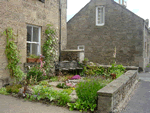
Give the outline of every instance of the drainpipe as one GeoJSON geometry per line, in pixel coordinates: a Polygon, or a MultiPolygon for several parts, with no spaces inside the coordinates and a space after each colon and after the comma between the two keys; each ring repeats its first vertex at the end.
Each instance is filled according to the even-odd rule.
{"type": "Polygon", "coordinates": [[[143,32],[144,37],[143,42],[144,42],[143,47],[144,45],[143,50],[143,72],[145,72],[145,48],[146,50],[145,45],[145,40],[146,42],[145,37],[145,20],[144,22],[144,34],[143,32]]]}
{"type": "Polygon", "coordinates": [[[61,5],[61,0],[59,0],[59,9],[60,21],[60,25],[59,38],[60,36],[59,41],[59,63],[60,65],[61,55],[61,7],[62,3],[61,5]]]}

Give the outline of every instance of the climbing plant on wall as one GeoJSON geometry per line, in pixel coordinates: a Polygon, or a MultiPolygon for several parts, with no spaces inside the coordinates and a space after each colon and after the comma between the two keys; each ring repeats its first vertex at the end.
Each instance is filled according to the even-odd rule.
{"type": "Polygon", "coordinates": [[[44,67],[46,71],[47,75],[50,75],[48,74],[53,73],[53,71],[52,71],[54,67],[54,60],[55,62],[58,58],[58,38],[56,34],[56,30],[54,29],[52,25],[48,24],[47,27],[46,31],[45,29],[46,40],[43,45],[43,54],[45,57],[44,61],[45,61],[44,67]]]}
{"type": "Polygon", "coordinates": [[[21,69],[20,65],[19,67],[20,59],[20,54],[17,46],[14,41],[16,37],[15,36],[13,32],[12,28],[8,28],[4,31],[4,35],[6,36],[6,46],[5,53],[7,57],[8,61],[8,63],[7,68],[8,68],[10,72],[10,76],[16,78],[14,79],[18,81],[22,80],[22,79],[25,75],[21,69]]]}

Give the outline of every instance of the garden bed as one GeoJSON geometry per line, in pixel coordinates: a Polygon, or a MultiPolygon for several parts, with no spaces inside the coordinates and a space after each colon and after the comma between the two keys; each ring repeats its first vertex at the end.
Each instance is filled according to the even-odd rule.
{"type": "Polygon", "coordinates": [[[27,74],[27,80],[28,86],[25,86],[21,87],[15,86],[11,88],[6,87],[1,90],[0,93],[6,94],[10,93],[14,95],[14,93],[20,97],[22,97],[26,99],[24,100],[37,101],[43,101],[46,103],[56,104],[56,105],[69,107],[70,110],[89,111],[93,111],[97,110],[97,92],[100,88],[101,89],[111,82],[115,79],[122,75],[125,71],[125,69],[122,65],[118,65],[112,64],[112,66],[108,68],[99,67],[95,65],[89,66],[91,65],[85,65],[84,63],[82,72],[80,72],[77,76],[81,79],[73,80],[72,81],[72,76],[74,76],[70,74],[68,75],[62,75],[62,72],[58,73],[58,76],[50,77],[46,76],[43,74],[44,72],[42,67],[36,66],[31,68],[27,74]],[[39,80],[43,79],[42,80],[42,81],[39,80]],[[43,80],[46,79],[48,80],[43,80]]]}

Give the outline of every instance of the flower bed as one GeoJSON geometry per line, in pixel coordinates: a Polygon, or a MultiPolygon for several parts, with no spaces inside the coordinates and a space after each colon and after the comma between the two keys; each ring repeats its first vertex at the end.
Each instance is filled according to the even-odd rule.
{"type": "MultiPolygon", "coordinates": [[[[89,111],[87,110],[93,111],[97,109],[97,96],[98,98],[97,91],[100,89],[104,87],[108,84],[114,79],[119,77],[119,76],[125,72],[125,70],[122,65],[115,65],[113,64],[110,68],[106,69],[102,68],[103,67],[92,66],[86,65],[81,73],[80,71],[80,75],[84,74],[88,75],[85,77],[81,77],[81,79],[77,80],[71,80],[72,76],[73,75],[65,76],[60,76],[52,77],[47,81],[40,81],[42,76],[43,77],[44,77],[43,73],[45,71],[41,70],[42,66],[38,67],[33,67],[29,72],[27,78],[29,82],[30,79],[32,86],[28,89],[32,89],[29,91],[25,91],[26,87],[21,88],[19,92],[19,93],[24,95],[25,100],[36,101],[43,101],[49,103],[53,103],[62,106],[66,106],[68,105],[70,110],[72,110],[76,109],[80,111],[89,111]],[[115,77],[111,75],[114,73],[115,77]],[[58,82],[53,82],[56,81],[58,82]],[[72,94],[73,96],[70,95],[72,94]]],[[[7,86],[5,91],[5,89],[2,90],[4,94],[8,93],[7,90],[7,86]]],[[[17,88],[16,92],[9,92],[12,93],[18,93],[18,89],[17,88]]]]}

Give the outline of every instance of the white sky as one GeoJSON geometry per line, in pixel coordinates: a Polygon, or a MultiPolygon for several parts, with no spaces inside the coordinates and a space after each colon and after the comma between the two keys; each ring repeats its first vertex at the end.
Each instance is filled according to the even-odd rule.
{"type": "MultiPolygon", "coordinates": [[[[124,0],[127,1],[127,8],[136,14],[144,19],[150,19],[150,5],[149,7],[150,3],[150,0],[124,0]]],[[[80,12],[80,8],[81,9],[91,0],[67,0],[68,5],[67,8],[67,21],[71,19],[79,10],[80,12]]],[[[117,2],[120,0],[114,0],[117,2]]]]}

